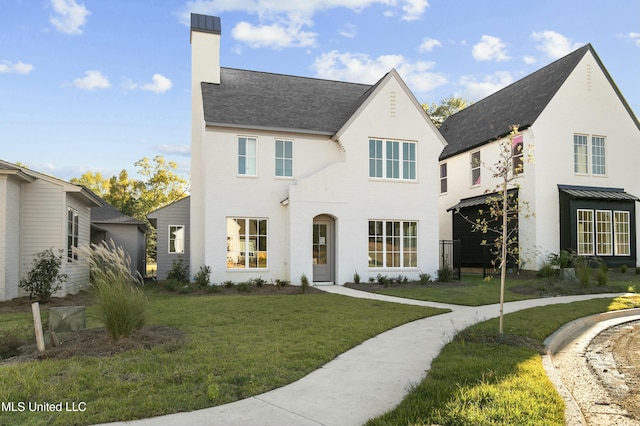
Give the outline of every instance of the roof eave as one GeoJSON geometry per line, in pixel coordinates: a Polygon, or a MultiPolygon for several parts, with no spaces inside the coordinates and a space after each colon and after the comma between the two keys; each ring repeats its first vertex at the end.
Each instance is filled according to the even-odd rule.
{"type": "Polygon", "coordinates": [[[296,133],[329,136],[333,136],[336,132],[325,130],[306,129],[296,128],[292,128],[273,126],[268,126],[245,124],[214,122],[208,121],[205,123],[207,127],[215,127],[230,128],[252,130],[277,132],[296,133]]]}

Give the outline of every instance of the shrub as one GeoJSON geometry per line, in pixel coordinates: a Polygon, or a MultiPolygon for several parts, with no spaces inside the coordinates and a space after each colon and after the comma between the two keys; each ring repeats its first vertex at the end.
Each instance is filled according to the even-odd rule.
{"type": "Polygon", "coordinates": [[[182,257],[177,258],[179,259],[173,261],[171,270],[167,273],[167,279],[172,279],[177,281],[181,283],[186,283],[190,282],[189,275],[189,271],[188,266],[182,257]]]}
{"type": "Polygon", "coordinates": [[[636,267],[635,270],[636,275],[640,275],[640,267],[636,267]]]}
{"type": "Polygon", "coordinates": [[[226,288],[233,288],[235,285],[235,283],[231,280],[227,280],[222,283],[226,288]]]}
{"type": "Polygon", "coordinates": [[[553,266],[557,266],[561,268],[572,268],[576,266],[577,255],[572,251],[565,250],[561,250],[558,254],[552,253],[548,256],[548,262],[553,266]]]}
{"type": "Polygon", "coordinates": [[[87,247],[78,250],[90,265],[92,280],[92,289],[96,297],[100,319],[113,339],[117,339],[129,336],[134,330],[142,328],[145,322],[145,315],[148,302],[142,288],[142,279],[139,274],[135,277],[131,272],[131,260],[122,247],[116,247],[112,239],[109,244],[103,241],[100,245],[93,244],[91,248],[87,247]]]}
{"type": "Polygon", "coordinates": [[[398,284],[403,283],[407,283],[408,281],[408,277],[401,274],[396,277],[396,281],[398,284]]]}
{"type": "Polygon", "coordinates": [[[286,287],[284,286],[290,285],[290,282],[287,280],[276,279],[275,282],[276,287],[279,288],[286,287]]]}
{"type": "Polygon", "coordinates": [[[359,284],[360,282],[360,276],[357,271],[355,271],[353,277],[354,282],[355,284],[359,284]]]}
{"type": "Polygon", "coordinates": [[[368,280],[369,283],[374,283],[375,281],[375,277],[369,277],[368,280]]]}
{"type": "Polygon", "coordinates": [[[163,283],[163,287],[168,291],[176,291],[178,287],[180,284],[179,282],[173,279],[168,279],[170,280],[165,280],[163,283]]]}
{"type": "Polygon", "coordinates": [[[236,287],[238,292],[251,292],[251,287],[252,289],[251,283],[247,282],[240,282],[242,283],[238,283],[236,287]]]}
{"type": "Polygon", "coordinates": [[[620,273],[624,274],[626,273],[628,268],[626,264],[622,264],[620,267],[620,273]]]}
{"type": "Polygon", "coordinates": [[[606,286],[608,282],[608,275],[606,269],[605,269],[601,267],[598,272],[597,278],[598,286],[606,286]]]}
{"type": "Polygon", "coordinates": [[[60,249],[58,257],[54,254],[52,249],[48,249],[35,254],[32,263],[32,268],[23,279],[20,280],[19,287],[24,288],[29,294],[30,299],[36,298],[43,303],[47,303],[50,299],[53,293],[61,289],[63,284],[67,279],[67,275],[60,272],[62,261],[63,251],[60,249]]]}
{"type": "Polygon", "coordinates": [[[579,282],[582,287],[588,287],[592,277],[592,269],[590,266],[586,265],[584,266],[579,266],[576,270],[579,282]]]}
{"type": "Polygon", "coordinates": [[[443,268],[437,270],[437,281],[442,282],[451,282],[453,277],[453,271],[448,265],[444,265],[443,268]]]}
{"type": "Polygon", "coordinates": [[[210,286],[210,282],[211,268],[205,265],[200,267],[199,271],[195,274],[194,280],[197,286],[204,288],[205,287],[210,286]]]}
{"type": "Polygon", "coordinates": [[[257,277],[259,278],[255,278],[249,281],[251,284],[256,286],[257,287],[262,287],[265,283],[266,285],[266,280],[265,280],[261,277],[257,277]]]}
{"type": "Polygon", "coordinates": [[[420,273],[419,276],[419,280],[420,284],[428,284],[430,281],[431,283],[431,277],[429,273],[420,273]]]}
{"type": "Polygon", "coordinates": [[[309,281],[305,274],[302,274],[300,282],[301,282],[301,290],[302,294],[308,294],[310,285],[309,282],[309,281]]]}
{"type": "Polygon", "coordinates": [[[549,263],[545,262],[542,267],[538,270],[537,276],[543,278],[553,278],[556,276],[557,270],[549,263]]]}
{"type": "Polygon", "coordinates": [[[385,287],[389,287],[391,284],[391,280],[385,275],[379,274],[376,276],[376,280],[379,285],[383,285],[385,287]]]}

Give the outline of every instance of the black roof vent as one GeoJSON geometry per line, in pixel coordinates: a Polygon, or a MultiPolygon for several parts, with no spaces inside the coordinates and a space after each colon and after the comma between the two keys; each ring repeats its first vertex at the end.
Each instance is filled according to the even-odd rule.
{"type": "Polygon", "coordinates": [[[196,30],[202,32],[212,33],[217,34],[221,34],[221,22],[220,17],[197,14],[191,13],[191,30],[196,30]]]}

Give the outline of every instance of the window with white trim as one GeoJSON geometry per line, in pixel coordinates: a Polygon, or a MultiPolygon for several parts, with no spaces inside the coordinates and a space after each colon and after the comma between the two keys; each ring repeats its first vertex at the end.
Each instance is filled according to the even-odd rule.
{"type": "Polygon", "coordinates": [[[513,175],[517,175],[521,174],[524,170],[523,141],[523,135],[521,134],[513,137],[512,142],[512,171],[513,175]]]}
{"type": "Polygon", "coordinates": [[[417,161],[416,152],[416,143],[374,139],[369,139],[369,177],[398,180],[416,180],[417,161]]]}
{"type": "Polygon", "coordinates": [[[237,218],[227,218],[227,269],[267,269],[267,219],[255,218],[237,218]]]}
{"type": "Polygon", "coordinates": [[[612,217],[612,212],[608,210],[596,210],[595,233],[596,239],[596,255],[612,255],[613,253],[612,217]]]}
{"type": "Polygon", "coordinates": [[[480,151],[475,152],[471,153],[470,166],[471,164],[471,186],[481,185],[481,158],[480,151]]]}
{"type": "Polygon", "coordinates": [[[397,221],[369,220],[369,248],[368,255],[370,268],[413,268],[417,267],[417,263],[418,249],[417,244],[418,238],[417,221],[397,221]]]}
{"type": "Polygon", "coordinates": [[[578,255],[594,255],[593,242],[593,210],[577,209],[577,251],[578,255]]]}
{"type": "Polygon", "coordinates": [[[278,177],[293,177],[293,141],[289,140],[275,140],[275,175],[278,177]]]}
{"type": "Polygon", "coordinates": [[[257,142],[256,138],[246,137],[238,137],[238,175],[249,176],[257,176],[257,142]]]}
{"type": "Polygon", "coordinates": [[[78,211],[68,206],[67,215],[67,261],[70,262],[79,258],[75,249],[77,249],[79,244],[79,215],[78,211]]]}
{"type": "Polygon", "coordinates": [[[172,254],[180,254],[184,253],[185,243],[185,227],[181,225],[169,225],[168,252],[172,254]]]}
{"type": "Polygon", "coordinates": [[[631,254],[630,241],[630,215],[629,211],[614,211],[614,230],[615,252],[615,256],[628,256],[631,254]]]}
{"type": "Polygon", "coordinates": [[[574,173],[587,175],[602,176],[606,175],[606,138],[602,136],[592,136],[581,134],[574,134],[574,173]]]}
{"type": "Polygon", "coordinates": [[[447,186],[448,183],[447,178],[447,163],[443,163],[441,164],[440,165],[440,193],[447,193],[448,189],[447,186]]]}

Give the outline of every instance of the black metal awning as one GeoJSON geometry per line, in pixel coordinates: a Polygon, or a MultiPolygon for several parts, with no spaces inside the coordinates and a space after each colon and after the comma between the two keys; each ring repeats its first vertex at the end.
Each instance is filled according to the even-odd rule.
{"type": "Polygon", "coordinates": [[[590,187],[576,186],[562,185],[558,185],[559,191],[574,199],[604,200],[609,201],[640,201],[640,198],[626,192],[621,188],[612,188],[590,187]]]}

